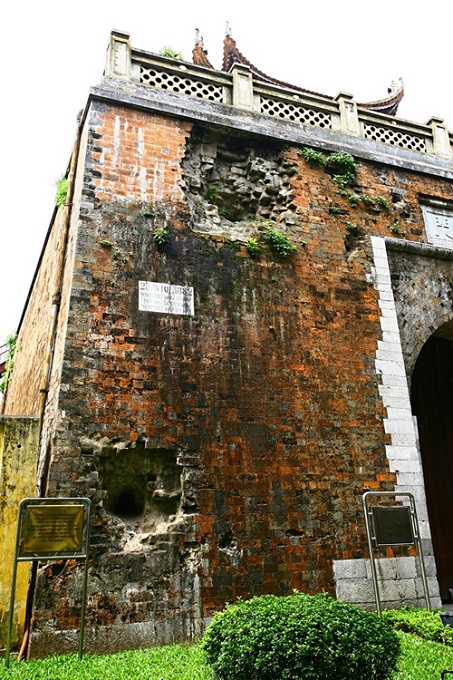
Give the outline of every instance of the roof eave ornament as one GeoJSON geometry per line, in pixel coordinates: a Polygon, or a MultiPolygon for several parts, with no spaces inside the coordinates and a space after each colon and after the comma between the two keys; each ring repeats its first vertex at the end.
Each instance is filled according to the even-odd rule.
{"type": "Polygon", "coordinates": [[[198,28],[195,28],[195,44],[194,48],[192,52],[192,60],[195,65],[201,66],[212,69],[214,68],[207,57],[208,51],[204,49],[204,41],[202,37],[198,28]]]}
{"type": "Polygon", "coordinates": [[[400,76],[398,82],[392,81],[390,86],[388,89],[388,96],[381,100],[363,103],[359,103],[358,106],[380,113],[392,116],[396,115],[400,103],[404,95],[404,83],[402,78],[400,76]]]}

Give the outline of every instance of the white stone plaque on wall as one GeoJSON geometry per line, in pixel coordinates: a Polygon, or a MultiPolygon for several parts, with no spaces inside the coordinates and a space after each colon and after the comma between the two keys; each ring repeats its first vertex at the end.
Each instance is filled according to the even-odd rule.
{"type": "Polygon", "coordinates": [[[166,314],[194,315],[194,291],[193,287],[180,285],[174,285],[155,282],[139,281],[139,311],[155,312],[166,314]]]}
{"type": "Polygon", "coordinates": [[[441,201],[433,201],[422,205],[422,207],[427,237],[429,242],[434,245],[453,249],[453,206],[441,201]]]}

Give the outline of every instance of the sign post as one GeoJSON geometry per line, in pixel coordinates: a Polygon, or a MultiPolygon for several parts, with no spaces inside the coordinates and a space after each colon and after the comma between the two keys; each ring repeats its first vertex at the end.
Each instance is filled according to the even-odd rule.
{"type": "Polygon", "coordinates": [[[427,610],[431,612],[431,605],[421,542],[414,498],[412,494],[407,492],[368,491],[363,496],[363,503],[370,556],[371,571],[375,595],[377,615],[381,618],[381,606],[374,551],[381,547],[415,546],[418,554],[427,610]],[[409,505],[370,505],[369,500],[373,497],[377,499],[391,497],[405,498],[409,501],[409,505]]]}
{"type": "Polygon", "coordinates": [[[18,562],[63,559],[73,559],[84,560],[84,572],[80,626],[79,659],[83,656],[84,625],[85,615],[88,568],[89,536],[91,501],[86,498],[30,498],[20,501],[14,561],[12,577],[10,605],[5,656],[5,666],[9,668],[10,653],[17,571],[18,562]]]}

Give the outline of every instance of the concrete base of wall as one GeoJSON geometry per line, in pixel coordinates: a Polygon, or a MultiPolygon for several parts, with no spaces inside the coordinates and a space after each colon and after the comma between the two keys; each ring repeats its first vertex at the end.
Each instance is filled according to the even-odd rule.
{"type": "MultiPolygon", "coordinates": [[[[180,621],[176,620],[157,622],[153,621],[127,624],[122,623],[118,624],[93,628],[86,628],[84,636],[84,652],[91,653],[110,653],[133,649],[146,648],[180,642],[190,642],[200,638],[212,619],[180,621]]],[[[76,653],[79,647],[80,635],[79,629],[54,631],[35,631],[30,635],[29,658],[43,658],[55,654],[76,653]]]]}
{"type": "MultiPolygon", "coordinates": [[[[418,558],[414,557],[395,557],[376,560],[376,565],[381,603],[384,608],[398,608],[404,605],[426,607],[423,585],[418,558]]],[[[348,602],[369,610],[375,610],[375,598],[371,572],[370,560],[362,559],[334,560],[334,572],[337,599],[348,602]]],[[[431,603],[432,608],[441,608],[434,556],[426,556],[425,561],[425,566],[431,603]]]]}

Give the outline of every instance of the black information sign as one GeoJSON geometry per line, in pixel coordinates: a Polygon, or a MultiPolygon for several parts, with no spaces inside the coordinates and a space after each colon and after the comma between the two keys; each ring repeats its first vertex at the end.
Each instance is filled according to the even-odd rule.
{"type": "Polygon", "coordinates": [[[376,506],[371,508],[373,523],[375,542],[376,546],[406,546],[415,545],[415,540],[412,523],[410,508],[405,506],[389,506],[378,507],[376,506]]]}

